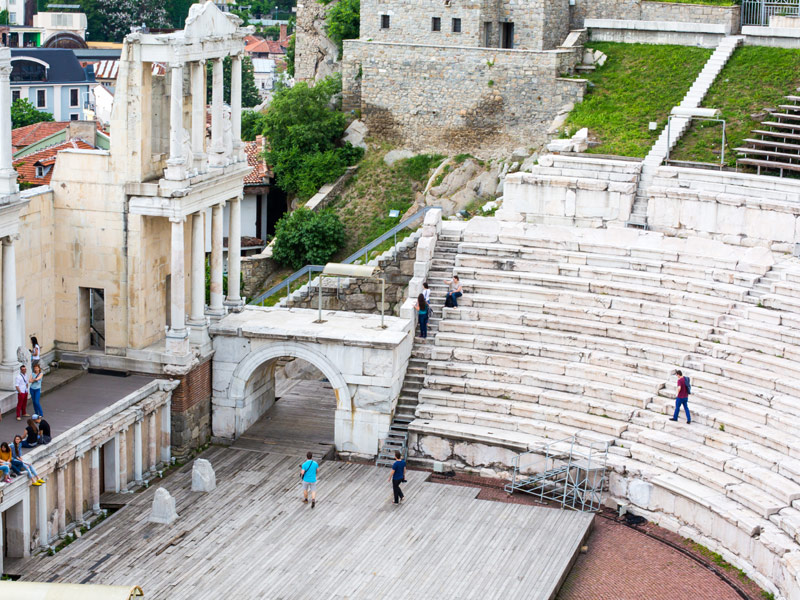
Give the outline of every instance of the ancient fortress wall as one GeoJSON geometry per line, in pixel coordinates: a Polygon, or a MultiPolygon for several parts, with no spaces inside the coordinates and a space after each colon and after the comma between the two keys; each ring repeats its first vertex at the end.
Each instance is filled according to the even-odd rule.
{"type": "Polygon", "coordinates": [[[371,42],[354,40],[345,42],[343,77],[344,104],[359,106],[372,134],[415,148],[435,148],[451,151],[497,148],[530,147],[544,140],[547,127],[563,104],[582,101],[585,88],[584,81],[559,78],[561,74],[570,72],[578,56],[578,49],[541,52],[487,48],[371,42]],[[458,77],[453,76],[455,67],[460,72],[458,77]]]}

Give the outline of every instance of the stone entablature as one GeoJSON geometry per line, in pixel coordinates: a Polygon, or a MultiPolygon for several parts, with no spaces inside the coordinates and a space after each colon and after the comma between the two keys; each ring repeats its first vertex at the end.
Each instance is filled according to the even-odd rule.
{"type": "Polygon", "coordinates": [[[300,358],[312,364],[328,379],[336,394],[335,445],[338,452],[374,457],[377,453],[379,440],[386,437],[408,363],[413,340],[410,321],[386,315],[386,329],[381,329],[381,316],[331,311],[322,311],[323,323],[317,323],[317,310],[249,307],[242,312],[230,314],[210,328],[215,352],[213,360],[212,430],[214,438],[229,441],[243,434],[275,401],[275,367],[277,359],[284,357],[300,358]]]}
{"type": "MultiPolygon", "coordinates": [[[[177,385],[177,381],[155,380],[103,410],[53,440],[50,444],[33,449],[25,455],[25,461],[33,464],[39,474],[48,481],[39,487],[32,487],[24,474],[9,484],[0,487],[0,507],[8,537],[5,541],[8,557],[28,557],[34,550],[46,548],[76,526],[82,525],[91,517],[100,513],[100,494],[107,492],[118,493],[153,477],[158,469],[171,462],[170,407],[172,391],[177,385]]],[[[3,542],[3,528],[0,528],[0,546],[3,542]]],[[[0,572],[3,557],[0,553],[0,572]]]]}
{"type": "Polygon", "coordinates": [[[544,141],[547,128],[563,104],[582,101],[586,83],[582,80],[560,78],[560,74],[569,73],[579,59],[580,48],[544,51],[490,49],[464,46],[439,46],[345,40],[344,45],[343,86],[344,102],[358,104],[371,134],[403,144],[411,148],[432,148],[450,151],[473,151],[477,148],[501,148],[530,147],[544,141]],[[459,77],[453,77],[453,65],[458,65],[459,77]],[[360,101],[352,98],[360,90],[360,101]]]}

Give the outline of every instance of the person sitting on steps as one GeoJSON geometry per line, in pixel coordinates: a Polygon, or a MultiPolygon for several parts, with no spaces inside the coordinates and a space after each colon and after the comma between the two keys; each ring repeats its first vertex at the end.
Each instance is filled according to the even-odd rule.
{"type": "Polygon", "coordinates": [[[463,295],[462,285],[461,284],[458,276],[454,275],[452,280],[447,280],[444,282],[448,284],[448,292],[446,297],[445,306],[452,304],[452,307],[457,308],[458,304],[457,299],[463,295]]]}

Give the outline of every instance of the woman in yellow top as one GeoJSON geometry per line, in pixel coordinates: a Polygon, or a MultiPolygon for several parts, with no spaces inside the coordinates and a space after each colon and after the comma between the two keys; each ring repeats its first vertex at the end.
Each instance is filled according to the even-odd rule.
{"type": "Polygon", "coordinates": [[[2,442],[0,445],[0,472],[4,473],[3,483],[10,483],[12,480],[10,476],[12,454],[8,443],[2,442]]]}

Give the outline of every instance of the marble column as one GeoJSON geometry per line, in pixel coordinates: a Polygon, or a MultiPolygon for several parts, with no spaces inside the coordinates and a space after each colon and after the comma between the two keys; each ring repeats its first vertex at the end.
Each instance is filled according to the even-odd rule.
{"type": "Polygon", "coordinates": [[[2,239],[2,291],[3,365],[16,369],[17,363],[17,349],[20,344],[18,337],[16,275],[16,267],[14,241],[10,235],[2,239]]]}
{"type": "Polygon", "coordinates": [[[228,263],[228,291],[225,304],[232,312],[241,312],[244,304],[240,296],[241,264],[241,200],[238,196],[230,200],[229,207],[228,263]]]}
{"type": "Polygon", "coordinates": [[[96,514],[100,512],[100,459],[99,455],[100,449],[99,447],[92,447],[91,452],[90,477],[90,503],[92,512],[96,514]]]}
{"type": "Polygon", "coordinates": [[[79,525],[84,523],[83,513],[83,454],[77,454],[73,462],[74,472],[74,482],[73,497],[74,501],[73,518],[79,525]]]}
{"type": "Polygon", "coordinates": [[[241,140],[242,80],[242,55],[233,55],[231,66],[231,117],[233,144],[233,153],[232,162],[238,162],[244,160],[243,145],[241,140]]]}
{"type": "Polygon", "coordinates": [[[47,548],[49,544],[49,529],[47,499],[47,484],[46,482],[37,488],[37,525],[39,532],[39,548],[47,548]]]}
{"type": "Polygon", "coordinates": [[[185,217],[170,217],[171,227],[171,266],[170,303],[171,327],[167,333],[166,340],[167,352],[178,355],[186,355],[189,351],[188,334],[185,324],[185,300],[184,231],[185,217]]]}
{"type": "Polygon", "coordinates": [[[151,473],[156,471],[157,459],[156,416],[155,411],[149,414],[148,419],[149,419],[148,424],[149,428],[148,437],[149,470],[151,473]]]}
{"type": "Polygon", "coordinates": [[[191,62],[191,86],[192,108],[192,147],[194,167],[198,172],[203,173],[207,171],[207,156],[205,152],[206,112],[206,93],[205,74],[206,70],[205,61],[191,62]]]}
{"type": "Polygon", "coordinates": [[[127,429],[120,431],[119,436],[119,462],[118,462],[120,489],[121,492],[126,492],[128,488],[128,480],[127,465],[128,461],[127,442],[127,429]]]}
{"type": "Polygon", "coordinates": [[[223,58],[214,58],[212,61],[212,123],[211,150],[209,158],[209,164],[213,167],[225,167],[223,131],[223,58]]]}
{"type": "MultiPolygon", "coordinates": [[[[12,127],[10,111],[11,103],[10,76],[12,69],[11,65],[5,61],[0,68],[0,196],[6,196],[17,192],[17,173],[13,168],[12,159],[11,136],[12,127]]],[[[1,57],[9,61],[10,53],[9,49],[0,49],[1,57]]]]}
{"type": "Polygon", "coordinates": [[[205,242],[204,212],[193,213],[191,218],[192,222],[191,239],[191,294],[189,324],[191,328],[190,335],[190,342],[196,345],[203,345],[209,342],[207,327],[209,321],[205,315],[205,242]]]}
{"type": "Polygon", "coordinates": [[[143,484],[143,450],[142,427],[142,420],[137,420],[134,424],[134,480],[137,486],[143,484]]]}
{"type": "Polygon", "coordinates": [[[211,238],[212,246],[210,265],[210,302],[208,313],[212,320],[221,318],[225,313],[225,309],[223,305],[223,204],[213,205],[212,212],[211,238]]]}
{"type": "Polygon", "coordinates": [[[183,154],[183,80],[184,67],[183,63],[170,64],[171,83],[170,88],[170,122],[169,155],[165,177],[171,180],[181,181],[186,179],[186,160],[183,154]]]}
{"type": "Polygon", "coordinates": [[[66,535],[66,500],[65,477],[65,465],[61,465],[56,467],[57,493],[57,526],[58,536],[62,537],[66,535]]]}
{"type": "Polygon", "coordinates": [[[171,463],[171,398],[165,402],[161,409],[161,461],[165,466],[171,463]]]}

